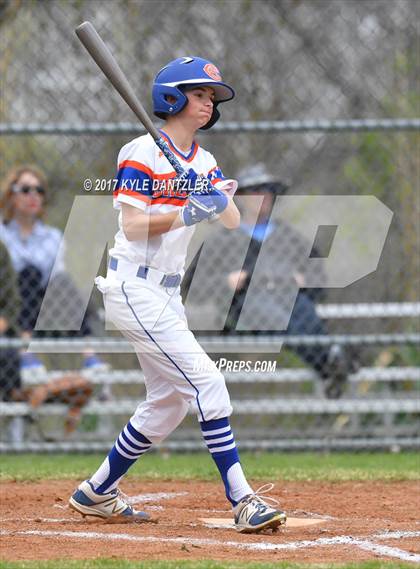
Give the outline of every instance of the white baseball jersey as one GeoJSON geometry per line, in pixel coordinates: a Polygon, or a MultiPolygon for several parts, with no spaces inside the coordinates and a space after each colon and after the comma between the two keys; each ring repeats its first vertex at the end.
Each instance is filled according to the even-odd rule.
{"type": "MultiPolygon", "coordinates": [[[[121,210],[121,202],[138,208],[150,215],[169,213],[185,205],[188,195],[184,192],[175,192],[168,182],[176,177],[176,173],[166,158],[156,145],[151,135],[148,134],[137,138],[125,145],[121,150],[118,157],[118,165],[117,186],[114,193],[114,207],[121,210]],[[169,187],[164,187],[167,182],[169,187]]],[[[119,219],[119,230],[115,238],[115,247],[109,252],[112,257],[140,265],[148,266],[166,273],[182,273],[189,243],[196,226],[184,227],[141,241],[127,241],[122,228],[122,216],[120,212],[119,219]]],[[[170,147],[185,169],[193,168],[197,173],[206,177],[217,187],[222,187],[232,181],[226,181],[212,154],[202,148],[194,141],[189,154],[183,154],[174,145],[168,136],[162,133],[170,147]]]]}
{"type": "MultiPolygon", "coordinates": [[[[138,266],[146,266],[166,274],[183,273],[188,245],[195,227],[183,227],[143,241],[128,241],[123,233],[121,212],[119,218],[119,229],[110,256],[118,261],[114,269],[110,266],[106,279],[98,277],[95,282],[102,293],[107,317],[133,345],[144,372],[147,391],[146,401],[140,404],[131,419],[132,425],[153,442],[162,441],[184,418],[190,405],[194,406],[200,421],[230,416],[232,409],[224,377],[203,350],[188,327],[179,287],[167,288],[153,279],[150,269],[146,278],[140,278],[137,272],[138,266]],[[201,369],[196,369],[198,361],[201,369]]],[[[175,178],[176,174],[149,134],[135,139],[121,149],[118,159],[118,184],[115,192],[114,207],[121,210],[121,203],[127,203],[151,215],[172,212],[185,204],[188,193],[168,191],[157,183],[175,178]]],[[[192,168],[198,173],[209,178],[214,185],[232,193],[238,184],[233,180],[225,180],[213,156],[194,142],[188,155],[182,154],[165,135],[166,140],[184,168],[192,168]]]]}

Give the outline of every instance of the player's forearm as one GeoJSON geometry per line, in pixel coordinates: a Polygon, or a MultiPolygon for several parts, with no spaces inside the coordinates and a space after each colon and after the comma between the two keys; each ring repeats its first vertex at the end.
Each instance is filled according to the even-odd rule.
{"type": "Polygon", "coordinates": [[[220,215],[220,221],[226,228],[231,229],[235,229],[239,227],[240,221],[240,213],[237,207],[231,198],[229,198],[228,206],[226,208],[220,215]]]}
{"type": "Polygon", "coordinates": [[[128,241],[138,241],[145,240],[149,237],[157,236],[184,226],[177,211],[169,213],[154,215],[139,215],[135,217],[127,219],[123,219],[123,231],[128,241]]]}

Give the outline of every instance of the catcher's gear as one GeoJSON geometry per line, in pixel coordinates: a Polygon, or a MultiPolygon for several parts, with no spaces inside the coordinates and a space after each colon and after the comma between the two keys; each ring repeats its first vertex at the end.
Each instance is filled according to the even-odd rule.
{"type": "Polygon", "coordinates": [[[108,519],[119,523],[130,522],[140,522],[153,521],[147,512],[138,511],[131,507],[123,497],[118,489],[113,490],[109,493],[99,494],[95,491],[89,481],[84,481],[78,487],[69,500],[69,507],[85,516],[90,516],[108,519]]]}
{"type": "Polygon", "coordinates": [[[221,192],[215,189],[214,188],[210,194],[198,194],[192,193],[189,197],[187,204],[180,209],[180,216],[185,226],[190,226],[212,217],[217,214],[222,212],[227,206],[228,200],[227,196],[221,192]]]}
{"type": "Polygon", "coordinates": [[[216,66],[206,59],[195,57],[181,57],[172,61],[159,71],[155,78],[152,91],[153,105],[154,114],[160,118],[165,119],[167,115],[174,115],[178,113],[184,108],[188,101],[184,91],[186,87],[195,86],[208,86],[213,88],[215,95],[212,115],[209,122],[200,129],[206,130],[212,127],[221,116],[217,109],[218,103],[232,100],[235,94],[233,88],[223,82],[219,71],[216,66]],[[169,104],[168,96],[174,97],[175,101],[169,104]]]}

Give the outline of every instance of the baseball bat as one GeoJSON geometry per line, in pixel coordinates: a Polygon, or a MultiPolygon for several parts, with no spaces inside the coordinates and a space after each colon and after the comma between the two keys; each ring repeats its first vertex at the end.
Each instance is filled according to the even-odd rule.
{"type": "Polygon", "coordinates": [[[81,42],[99,67],[111,83],[151,135],[157,145],[169,162],[179,176],[186,173],[180,163],[154,125],[143,106],[135,94],[125,75],[115,59],[95,29],[91,22],[85,21],[76,28],[75,32],[81,42]]]}

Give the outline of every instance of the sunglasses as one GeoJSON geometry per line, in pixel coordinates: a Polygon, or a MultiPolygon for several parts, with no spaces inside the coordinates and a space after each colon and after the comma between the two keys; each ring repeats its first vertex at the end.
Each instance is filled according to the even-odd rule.
{"type": "Polygon", "coordinates": [[[12,191],[15,193],[21,193],[26,194],[33,193],[37,193],[40,195],[45,195],[45,189],[41,186],[33,186],[25,185],[21,186],[16,184],[12,186],[12,191]]]}

